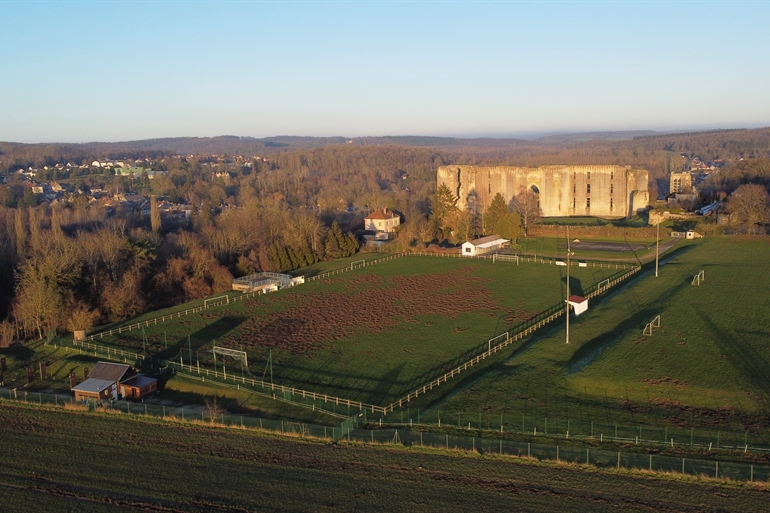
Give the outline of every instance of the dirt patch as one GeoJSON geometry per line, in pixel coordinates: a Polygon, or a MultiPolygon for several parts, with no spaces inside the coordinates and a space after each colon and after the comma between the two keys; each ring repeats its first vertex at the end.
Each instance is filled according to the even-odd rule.
{"type": "Polygon", "coordinates": [[[437,313],[447,318],[456,318],[461,314],[486,310],[493,317],[528,318],[533,314],[505,309],[496,304],[491,293],[485,285],[488,279],[474,276],[471,268],[461,268],[448,273],[413,276],[399,276],[386,279],[374,274],[360,276],[347,282],[348,290],[341,292],[316,292],[264,299],[279,311],[250,318],[225,338],[225,342],[234,342],[247,347],[278,347],[296,354],[311,354],[326,343],[346,339],[358,333],[377,333],[391,330],[403,322],[418,323],[417,316],[437,313]]]}
{"type": "Polygon", "coordinates": [[[642,383],[654,385],[663,384],[670,384],[678,388],[685,388],[689,386],[687,382],[666,376],[660,378],[648,378],[641,380],[642,383]]]}

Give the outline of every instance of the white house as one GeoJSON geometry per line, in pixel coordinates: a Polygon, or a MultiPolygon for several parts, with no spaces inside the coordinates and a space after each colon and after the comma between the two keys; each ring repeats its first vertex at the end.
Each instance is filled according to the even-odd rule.
{"type": "Polygon", "coordinates": [[[376,210],[367,216],[366,215],[364,229],[368,231],[395,233],[396,228],[400,223],[400,216],[386,208],[376,210]]]}
{"type": "Polygon", "coordinates": [[[495,234],[463,243],[461,247],[461,254],[464,256],[476,256],[503,248],[508,247],[511,241],[503,238],[495,234]]]}

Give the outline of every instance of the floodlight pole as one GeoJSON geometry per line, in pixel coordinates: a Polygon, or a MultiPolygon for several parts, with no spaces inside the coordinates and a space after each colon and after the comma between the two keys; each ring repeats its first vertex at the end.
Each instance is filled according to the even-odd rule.
{"type": "Polygon", "coordinates": [[[567,269],[566,292],[566,344],[569,344],[569,316],[570,312],[569,308],[570,284],[570,255],[571,257],[569,234],[569,226],[566,227],[567,233],[567,269]]]}
{"type": "Polygon", "coordinates": [[[655,276],[658,277],[659,259],[659,227],[660,221],[659,219],[657,224],[656,222],[656,259],[655,276]]]}

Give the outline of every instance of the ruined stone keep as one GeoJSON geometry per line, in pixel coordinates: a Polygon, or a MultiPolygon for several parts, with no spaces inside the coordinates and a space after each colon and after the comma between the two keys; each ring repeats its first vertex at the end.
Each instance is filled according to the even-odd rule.
{"type": "Polygon", "coordinates": [[[622,218],[631,216],[647,208],[649,202],[648,171],[613,165],[588,165],[584,166],[554,165],[534,168],[501,166],[495,167],[460,166],[443,166],[438,168],[437,181],[438,187],[445,183],[458,199],[457,205],[461,210],[474,209],[482,213],[489,205],[499,191],[509,205],[514,197],[531,190],[538,198],[541,217],[573,216],[592,216],[610,218],[622,218]]]}

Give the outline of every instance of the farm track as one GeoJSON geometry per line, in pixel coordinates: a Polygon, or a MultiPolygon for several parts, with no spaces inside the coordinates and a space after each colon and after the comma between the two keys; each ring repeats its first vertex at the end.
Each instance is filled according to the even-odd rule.
{"type": "Polygon", "coordinates": [[[512,458],[377,446],[325,444],[200,426],[192,427],[74,412],[46,411],[34,408],[1,405],[0,419],[14,418],[1,428],[6,467],[0,478],[0,496],[6,512],[67,511],[77,504],[78,511],[105,511],[119,509],[178,513],[204,511],[316,511],[320,510],[415,511],[500,511],[514,509],[529,511],[654,511],[661,512],[760,511],[768,493],[747,487],[730,487],[708,482],[684,482],[590,470],[564,465],[543,465],[512,458]]]}

